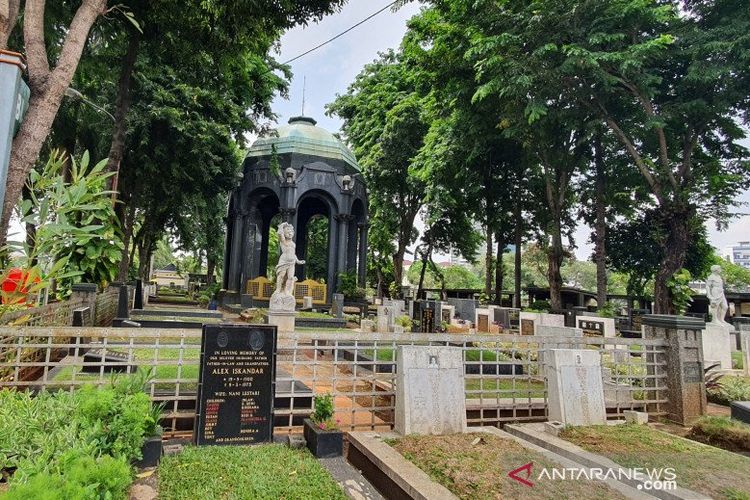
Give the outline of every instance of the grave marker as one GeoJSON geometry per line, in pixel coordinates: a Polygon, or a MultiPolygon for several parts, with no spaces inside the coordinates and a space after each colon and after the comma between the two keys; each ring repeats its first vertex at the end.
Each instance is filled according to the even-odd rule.
{"type": "Polygon", "coordinates": [[[195,438],[197,445],[245,445],[271,441],[273,437],[273,410],[275,391],[275,357],[277,330],[275,326],[259,325],[204,325],[202,337],[195,438]]]}

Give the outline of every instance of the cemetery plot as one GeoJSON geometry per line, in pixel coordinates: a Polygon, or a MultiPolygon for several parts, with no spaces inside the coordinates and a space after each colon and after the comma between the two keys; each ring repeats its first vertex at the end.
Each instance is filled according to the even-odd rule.
{"type": "Polygon", "coordinates": [[[675,436],[641,425],[619,425],[611,426],[571,427],[564,430],[560,437],[590,452],[598,454],[610,459],[623,467],[648,467],[653,468],[670,467],[675,469],[677,485],[715,498],[743,498],[750,489],[750,458],[675,436]]]}
{"type": "Polygon", "coordinates": [[[321,498],[343,500],[346,496],[331,476],[307,450],[296,450],[280,445],[258,445],[251,447],[188,447],[178,454],[163,457],[159,469],[159,498],[167,500],[193,498],[321,498]]]}
{"type": "MultiPolygon", "coordinates": [[[[460,498],[555,498],[606,499],[623,498],[620,494],[598,481],[573,480],[569,481],[537,480],[538,472],[543,468],[561,467],[540,454],[525,448],[515,441],[487,433],[470,433],[441,436],[409,436],[387,441],[392,447],[425,472],[435,481],[444,486],[460,498]],[[509,477],[510,472],[529,463],[533,464],[530,478],[533,488],[509,477]]],[[[518,477],[527,478],[524,471],[518,477]]]]}

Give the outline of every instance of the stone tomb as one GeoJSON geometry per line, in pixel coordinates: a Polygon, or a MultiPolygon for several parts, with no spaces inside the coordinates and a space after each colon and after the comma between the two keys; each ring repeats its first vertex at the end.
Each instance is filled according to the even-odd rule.
{"type": "MultiPolygon", "coordinates": [[[[582,329],[566,327],[541,325],[537,327],[537,335],[546,337],[583,338],[583,333],[582,329]]],[[[569,348],[574,347],[568,342],[564,343],[550,342],[545,342],[540,350],[538,354],[538,361],[540,366],[543,367],[545,363],[545,353],[552,349],[569,348]]]]}
{"type": "Polygon", "coordinates": [[[602,336],[607,338],[616,337],[616,331],[614,318],[581,315],[576,317],[576,326],[582,330],[585,336],[602,336]]]}
{"type": "Polygon", "coordinates": [[[475,325],[477,333],[491,333],[490,324],[490,317],[491,311],[487,308],[477,308],[475,311],[475,325]]]}
{"type": "Polygon", "coordinates": [[[494,322],[498,324],[504,331],[513,330],[520,331],[520,309],[516,308],[511,308],[497,307],[493,309],[494,322]]]}
{"type": "Polygon", "coordinates": [[[420,332],[427,333],[435,333],[440,320],[437,314],[436,302],[432,301],[422,301],[420,304],[420,314],[419,318],[420,324],[420,332]]]}
{"type": "Polygon", "coordinates": [[[395,419],[394,431],[403,435],[415,434],[439,435],[466,432],[466,415],[464,383],[464,368],[461,348],[440,346],[409,346],[403,345],[398,347],[397,353],[395,419]]]}
{"type": "Polygon", "coordinates": [[[273,441],[273,412],[275,392],[275,357],[277,330],[275,326],[257,325],[204,325],[202,334],[195,439],[197,445],[243,445],[273,441]]]}
{"type": "Polygon", "coordinates": [[[455,313],[455,307],[446,303],[442,302],[440,309],[440,313],[441,323],[447,323],[448,325],[452,324],[455,313]]]}
{"type": "Polygon", "coordinates": [[[475,310],[477,306],[477,301],[473,299],[465,299],[447,298],[447,302],[455,308],[455,314],[458,318],[467,322],[471,322],[475,320],[475,310]]]}
{"type": "Polygon", "coordinates": [[[565,316],[557,314],[529,312],[522,312],[520,314],[520,333],[523,335],[537,335],[539,325],[540,326],[550,326],[565,327],[565,316]]]}
{"type": "Polygon", "coordinates": [[[568,426],[602,425],[606,423],[606,415],[601,366],[601,355],[597,351],[581,349],[552,349],[547,352],[547,362],[545,366],[545,372],[548,383],[548,416],[550,421],[558,421],[568,426]]]}
{"type": "Polygon", "coordinates": [[[377,306],[377,331],[381,333],[386,333],[392,331],[393,321],[393,306],[377,306]]]}

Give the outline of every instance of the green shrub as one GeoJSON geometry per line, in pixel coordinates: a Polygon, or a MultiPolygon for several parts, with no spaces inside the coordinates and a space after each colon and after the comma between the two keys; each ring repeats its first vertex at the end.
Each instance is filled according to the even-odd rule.
{"type": "Polygon", "coordinates": [[[407,331],[411,329],[413,324],[412,319],[407,315],[401,315],[403,316],[396,317],[394,321],[397,325],[404,327],[407,331]]]}
{"type": "Polygon", "coordinates": [[[124,460],[105,455],[98,459],[88,456],[79,456],[64,463],[63,473],[54,473],[44,472],[34,475],[25,483],[18,481],[14,476],[9,492],[5,498],[9,500],[20,500],[33,499],[37,500],[102,499],[124,499],[131,481],[131,469],[124,460]]]}
{"type": "Polygon", "coordinates": [[[707,388],[707,392],[708,400],[714,403],[725,405],[729,405],[732,401],[746,401],[750,400],[750,378],[725,376],[721,379],[720,384],[707,388]]]}
{"type": "Polygon", "coordinates": [[[16,468],[11,480],[10,498],[123,498],[131,476],[129,462],[140,457],[144,436],[157,433],[161,407],[153,407],[147,394],[143,392],[146,375],[116,378],[111,385],[99,388],[87,385],[74,392],[63,391],[51,392],[43,391],[36,395],[10,390],[0,390],[0,468],[16,468]]]}
{"type": "Polygon", "coordinates": [[[339,277],[337,289],[338,293],[344,294],[346,300],[358,302],[366,299],[366,290],[357,286],[358,275],[354,272],[339,273],[339,277]]]}
{"type": "Polygon", "coordinates": [[[551,303],[547,300],[536,300],[532,303],[531,303],[527,311],[536,312],[549,312],[551,309],[551,303]]]}
{"type": "Polygon", "coordinates": [[[334,422],[333,418],[334,410],[334,400],[332,394],[328,393],[329,394],[317,395],[314,399],[314,412],[310,419],[322,429],[331,430],[337,428],[337,422],[334,422]]]}

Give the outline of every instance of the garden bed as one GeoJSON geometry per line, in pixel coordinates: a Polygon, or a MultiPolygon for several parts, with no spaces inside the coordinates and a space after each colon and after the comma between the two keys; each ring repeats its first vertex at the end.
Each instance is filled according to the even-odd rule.
{"type": "Polygon", "coordinates": [[[565,430],[560,437],[588,451],[608,458],[623,467],[674,468],[677,485],[716,498],[736,499],[748,497],[746,492],[750,491],[750,459],[740,455],[675,436],[641,425],[574,427],[565,430]]]}
{"type": "Polygon", "coordinates": [[[346,499],[345,495],[334,479],[307,450],[296,450],[280,445],[260,445],[251,447],[187,447],[180,454],[164,457],[159,468],[159,498],[166,500],[173,499],[200,498],[210,499],[217,498],[247,499],[266,498],[309,498],[346,499]]]}
{"type": "MultiPolygon", "coordinates": [[[[538,471],[545,467],[552,468],[561,466],[539,453],[530,450],[513,440],[486,433],[472,433],[443,436],[408,436],[387,442],[404,457],[424,471],[435,481],[444,486],[460,498],[562,498],[597,499],[622,498],[620,494],[598,481],[573,480],[567,481],[537,480],[538,471]],[[533,488],[509,477],[510,472],[528,463],[533,463],[531,480],[533,488]],[[481,438],[477,444],[472,443],[481,438]]],[[[523,472],[520,477],[527,478],[523,472]]]]}

